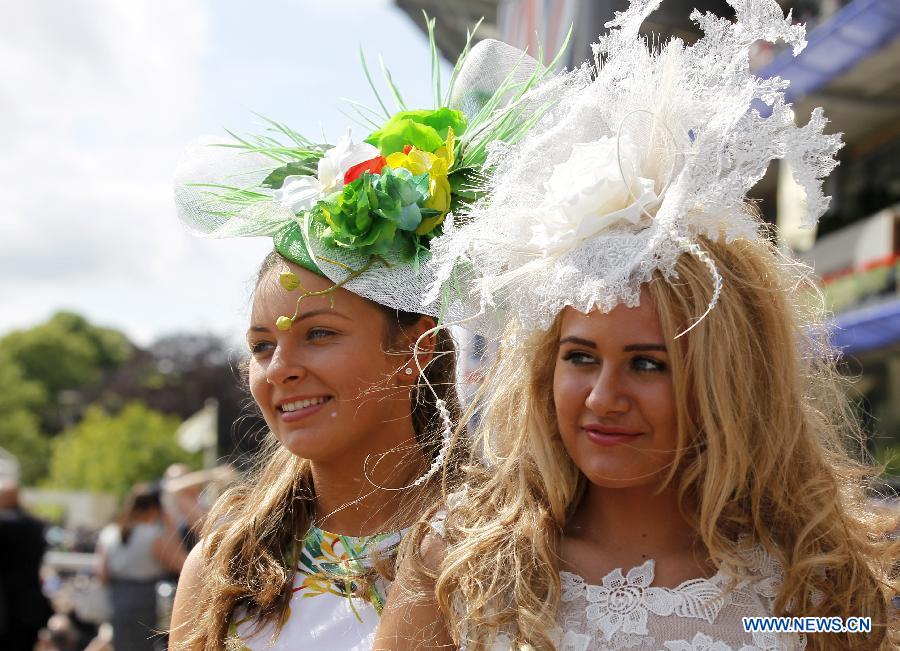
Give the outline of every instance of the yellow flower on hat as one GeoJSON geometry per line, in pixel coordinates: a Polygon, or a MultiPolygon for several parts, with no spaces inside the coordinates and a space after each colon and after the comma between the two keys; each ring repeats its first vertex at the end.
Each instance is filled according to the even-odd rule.
{"type": "Polygon", "coordinates": [[[417,234],[422,235],[430,232],[443,221],[450,207],[450,184],[448,178],[448,172],[454,161],[454,134],[452,128],[448,128],[448,134],[445,144],[432,153],[409,147],[406,151],[393,153],[386,157],[386,165],[395,168],[406,168],[415,175],[429,174],[429,199],[424,203],[423,208],[437,210],[438,214],[423,220],[416,230],[417,234]]]}

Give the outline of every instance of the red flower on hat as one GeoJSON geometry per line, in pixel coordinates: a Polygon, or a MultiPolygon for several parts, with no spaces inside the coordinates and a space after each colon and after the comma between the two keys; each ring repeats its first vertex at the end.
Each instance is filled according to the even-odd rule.
{"type": "Polygon", "coordinates": [[[379,174],[386,163],[386,158],[380,155],[371,159],[364,161],[349,168],[344,175],[344,184],[346,185],[352,182],[367,172],[374,174],[379,174]]]}
{"type": "MultiPolygon", "coordinates": [[[[367,172],[374,174],[380,174],[386,163],[385,157],[380,155],[362,162],[349,168],[345,173],[344,178],[344,185],[351,183],[367,172]]],[[[408,145],[403,148],[403,153],[407,154],[412,150],[412,146],[408,145]]]]}

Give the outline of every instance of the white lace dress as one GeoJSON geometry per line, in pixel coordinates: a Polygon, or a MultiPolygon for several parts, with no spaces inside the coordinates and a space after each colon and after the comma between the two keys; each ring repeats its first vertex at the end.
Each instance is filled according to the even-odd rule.
{"type": "MultiPolygon", "coordinates": [[[[687,580],[673,589],[653,586],[655,561],[650,560],[626,572],[616,569],[606,575],[600,585],[589,584],[580,576],[567,572],[561,572],[562,601],[553,635],[558,651],[600,651],[616,649],[647,651],[797,651],[805,649],[806,641],[802,635],[761,632],[745,633],[742,624],[742,617],[770,616],[782,574],[779,565],[761,550],[754,550],[751,557],[752,577],[732,587],[729,577],[722,571],[710,578],[687,580]]],[[[494,646],[494,651],[504,651],[512,648],[508,637],[502,635],[494,646]]]]}

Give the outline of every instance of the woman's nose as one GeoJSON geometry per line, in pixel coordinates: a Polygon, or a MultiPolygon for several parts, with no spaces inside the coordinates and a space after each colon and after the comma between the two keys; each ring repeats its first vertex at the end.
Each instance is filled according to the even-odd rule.
{"type": "Polygon", "coordinates": [[[306,375],[306,369],[297,352],[287,350],[279,346],[275,351],[266,370],[266,379],[271,384],[284,384],[300,380],[306,375]]]}
{"type": "Polygon", "coordinates": [[[614,368],[606,366],[602,369],[585,401],[585,406],[598,416],[602,416],[610,414],[620,414],[628,411],[631,402],[625,392],[625,388],[614,368]]]}

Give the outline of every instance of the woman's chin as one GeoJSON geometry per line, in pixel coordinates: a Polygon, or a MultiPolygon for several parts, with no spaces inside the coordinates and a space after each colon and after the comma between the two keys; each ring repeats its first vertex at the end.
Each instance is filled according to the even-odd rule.
{"type": "Polygon", "coordinates": [[[620,465],[612,467],[605,467],[601,465],[590,465],[580,469],[589,483],[600,488],[619,489],[644,487],[657,488],[664,479],[666,468],[652,467],[631,467],[620,465]]]}
{"type": "Polygon", "coordinates": [[[341,433],[333,428],[310,427],[298,428],[288,428],[283,426],[274,432],[278,440],[286,449],[296,456],[313,461],[325,461],[347,454],[347,446],[346,441],[341,440],[341,433]]]}

